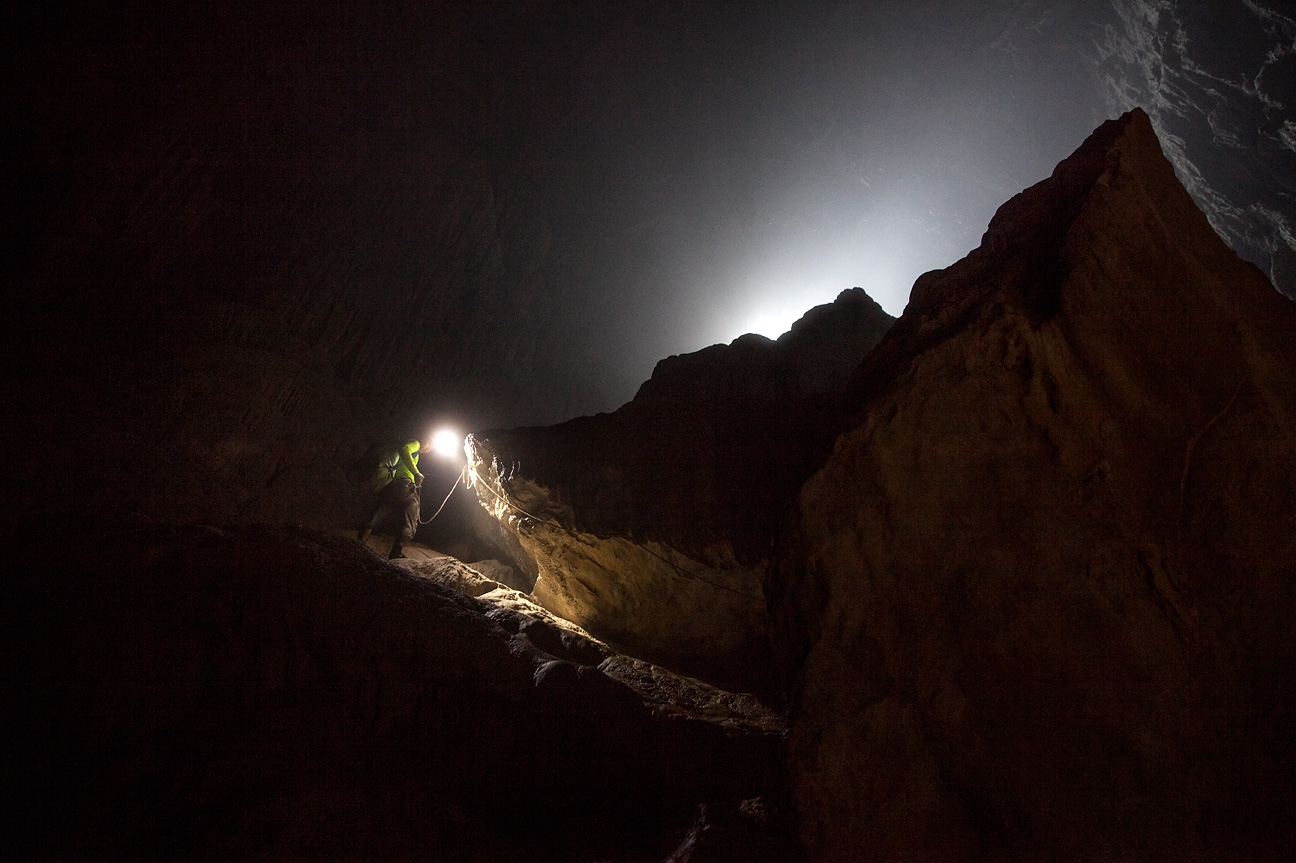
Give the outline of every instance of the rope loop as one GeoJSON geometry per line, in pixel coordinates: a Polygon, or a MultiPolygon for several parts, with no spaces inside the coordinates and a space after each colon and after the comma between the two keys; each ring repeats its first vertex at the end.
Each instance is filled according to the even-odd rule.
{"type": "Polygon", "coordinates": [[[418,524],[423,525],[430,523],[441,513],[451,496],[458,486],[460,482],[465,480],[465,476],[468,470],[468,466],[465,466],[451,487],[441,505],[433,515],[426,520],[420,520],[418,524]]]}

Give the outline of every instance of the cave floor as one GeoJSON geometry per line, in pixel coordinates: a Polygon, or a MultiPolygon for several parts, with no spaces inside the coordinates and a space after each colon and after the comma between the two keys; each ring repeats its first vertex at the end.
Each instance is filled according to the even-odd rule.
{"type": "MultiPolygon", "coordinates": [[[[538,605],[530,595],[492,580],[456,558],[415,542],[404,546],[405,557],[391,562],[419,577],[452,589],[487,605],[486,616],[516,636],[524,636],[539,649],[561,659],[596,668],[610,678],[630,688],[658,715],[695,719],[748,731],[780,734],[785,728],[785,718],[749,693],[731,692],[706,682],[619,652],[573,623],[538,605]]],[[[389,537],[370,538],[369,547],[384,557],[390,549],[389,537]]]]}

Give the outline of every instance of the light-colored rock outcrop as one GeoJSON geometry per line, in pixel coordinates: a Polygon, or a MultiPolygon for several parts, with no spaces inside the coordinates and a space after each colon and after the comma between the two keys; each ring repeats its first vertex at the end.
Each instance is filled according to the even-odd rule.
{"type": "Polygon", "coordinates": [[[812,310],[777,342],[755,335],[661,362],[634,400],[614,413],[578,419],[558,426],[485,433],[469,440],[472,475],[479,499],[492,517],[484,538],[509,551],[533,579],[536,600],[628,653],[735,687],[770,690],[766,612],[762,584],[775,539],[777,523],[794,492],[822,458],[842,420],[842,393],[853,370],[892,321],[860,288],[812,310]]]}
{"type": "Polygon", "coordinates": [[[1047,179],[1002,206],[979,248],[961,262],[918,280],[908,309],[855,378],[856,419],[799,495],[796,526],[768,586],[784,659],[795,674],[787,762],[804,842],[817,860],[1162,859],[1277,859],[1294,848],[1293,726],[1296,593],[1296,307],[1223,245],[1177,181],[1141,111],[1104,125],[1047,179]]]}
{"type": "Polygon", "coordinates": [[[553,506],[548,490],[525,480],[502,481],[490,466],[496,461],[488,443],[475,447],[475,487],[491,515],[504,527],[499,542],[536,569],[532,595],[540,605],[588,629],[631,654],[743,686],[752,687],[753,679],[742,673],[744,664],[756,671],[767,670],[766,615],[761,587],[763,567],[741,565],[723,544],[717,544],[714,556],[689,556],[660,541],[582,531],[573,527],[572,511],[553,506]]]}

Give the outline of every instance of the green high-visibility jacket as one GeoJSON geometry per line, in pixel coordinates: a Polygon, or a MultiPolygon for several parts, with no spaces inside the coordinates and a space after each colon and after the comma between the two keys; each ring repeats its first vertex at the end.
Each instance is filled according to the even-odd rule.
{"type": "Polygon", "coordinates": [[[406,443],[396,446],[385,452],[381,463],[391,472],[391,479],[403,477],[408,479],[412,483],[417,482],[418,471],[417,466],[421,445],[418,440],[412,440],[406,443]]]}

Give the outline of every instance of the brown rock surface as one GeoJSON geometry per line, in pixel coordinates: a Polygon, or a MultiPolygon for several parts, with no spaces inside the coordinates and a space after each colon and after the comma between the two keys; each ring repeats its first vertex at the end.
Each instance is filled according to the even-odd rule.
{"type": "MultiPolygon", "coordinates": [[[[688,833],[698,805],[737,817],[743,801],[775,795],[780,719],[751,702],[625,658],[496,584],[479,600],[443,586],[479,591],[486,579],[448,558],[390,564],[352,540],[296,529],[139,526],[109,529],[91,526],[68,548],[20,544],[10,559],[5,630],[21,647],[6,657],[8,812],[16,826],[5,849],[17,859],[393,860],[644,861],[664,859],[688,833]]],[[[755,842],[794,860],[795,842],[754,827],[733,842],[755,842]]]]}
{"type": "Polygon", "coordinates": [[[892,321],[861,289],[853,289],[811,311],[777,342],[753,335],[688,355],[664,359],[633,401],[613,413],[577,419],[557,426],[485,433],[470,442],[479,498],[494,518],[483,537],[509,550],[533,579],[536,601],[629,653],[742,689],[769,687],[766,612],[761,586],[780,517],[796,489],[824,455],[843,418],[842,393],[851,372],[892,321]]]}
{"type": "Polygon", "coordinates": [[[1283,859],[1296,849],[1296,696],[1294,692],[1296,588],[1296,307],[1221,242],[1175,178],[1145,115],[1137,111],[1104,125],[1051,176],[1003,205],[978,248],[957,265],[919,278],[905,313],[855,376],[855,420],[799,495],[797,523],[768,584],[782,653],[795,681],[787,759],[803,842],[817,860],[1166,859],[1283,859]]]}

